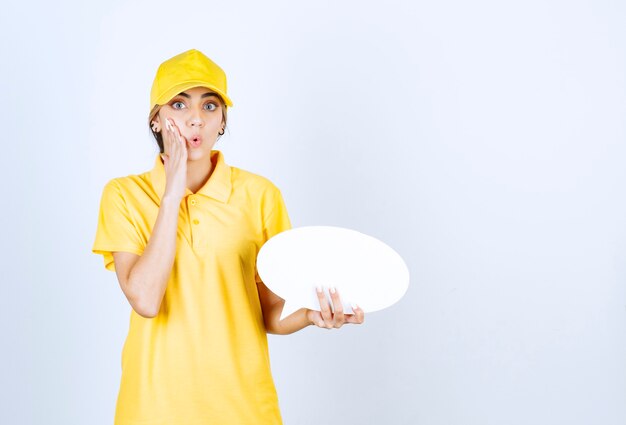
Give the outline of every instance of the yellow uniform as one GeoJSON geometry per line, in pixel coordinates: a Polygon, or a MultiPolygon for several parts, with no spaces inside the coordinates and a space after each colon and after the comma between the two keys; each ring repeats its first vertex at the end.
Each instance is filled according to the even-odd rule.
{"type": "MultiPolygon", "coordinates": [[[[271,181],[261,176],[226,164],[220,151],[214,149],[211,153],[214,169],[206,184],[194,194],[188,188],[179,210],[175,260],[159,312],[154,318],[144,318],[131,309],[129,332],[122,351],[122,372],[115,417],[115,425],[203,425],[207,424],[244,425],[269,425],[282,423],[268,355],[267,337],[257,290],[256,255],[265,241],[291,226],[281,193],[271,181]]],[[[153,169],[145,173],[112,179],[105,185],[101,200],[97,231],[92,251],[103,255],[106,269],[115,271],[112,252],[125,251],[141,255],[148,242],[165,188],[166,176],[161,157],[157,154],[153,169]]]]}

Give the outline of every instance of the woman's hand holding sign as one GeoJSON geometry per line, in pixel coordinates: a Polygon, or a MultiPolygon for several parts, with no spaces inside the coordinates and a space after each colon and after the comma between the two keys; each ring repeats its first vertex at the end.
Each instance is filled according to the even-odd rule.
{"type": "Polygon", "coordinates": [[[309,309],[307,312],[307,318],[312,324],[325,329],[339,329],[344,323],[361,324],[364,322],[364,311],[354,304],[352,306],[353,314],[345,314],[343,308],[339,293],[335,288],[331,287],[329,291],[333,306],[332,309],[322,287],[318,286],[316,292],[319,301],[320,307],[319,311],[309,309]]]}

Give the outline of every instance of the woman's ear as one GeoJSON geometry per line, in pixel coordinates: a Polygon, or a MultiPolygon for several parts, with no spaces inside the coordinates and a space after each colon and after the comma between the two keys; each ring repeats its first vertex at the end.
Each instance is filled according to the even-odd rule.
{"type": "Polygon", "coordinates": [[[155,132],[160,132],[161,130],[160,124],[158,116],[154,118],[151,124],[152,131],[155,132]]]}

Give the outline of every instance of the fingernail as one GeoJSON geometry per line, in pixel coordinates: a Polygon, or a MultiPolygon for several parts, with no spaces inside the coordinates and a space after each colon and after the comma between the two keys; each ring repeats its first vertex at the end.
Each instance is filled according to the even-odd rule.
{"type": "Polygon", "coordinates": [[[316,285],[316,289],[318,293],[322,293],[323,292],[322,287],[318,285],[317,287],[316,285]]]}
{"type": "Polygon", "coordinates": [[[351,302],[352,309],[355,310],[359,308],[357,305],[358,304],[352,303],[351,302]]]}
{"type": "Polygon", "coordinates": [[[335,291],[335,287],[330,287],[330,292],[333,294],[335,294],[336,290],[335,291]]]}

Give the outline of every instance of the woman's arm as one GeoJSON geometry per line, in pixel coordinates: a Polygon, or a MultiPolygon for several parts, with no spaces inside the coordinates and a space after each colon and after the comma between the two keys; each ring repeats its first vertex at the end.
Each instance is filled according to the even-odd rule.
{"type": "Polygon", "coordinates": [[[143,317],[151,318],[157,315],[167,284],[173,266],[176,247],[176,233],[181,199],[177,197],[171,197],[163,196],[157,218],[152,232],[143,254],[134,261],[128,261],[123,255],[124,253],[113,253],[117,275],[122,289],[133,309],[143,317]]]}
{"type": "Polygon", "coordinates": [[[185,196],[187,173],[187,152],[186,143],[175,124],[166,118],[166,131],[161,130],[163,137],[165,151],[162,155],[166,177],[165,191],[162,197],[157,218],[145,249],[139,258],[120,257],[114,253],[114,258],[117,270],[118,264],[125,269],[117,274],[123,291],[135,311],[144,317],[153,317],[158,314],[175,258],[178,221],[181,200],[185,196]]]}
{"type": "Polygon", "coordinates": [[[257,282],[257,286],[267,333],[285,335],[293,333],[313,324],[307,317],[309,309],[303,308],[284,318],[281,322],[280,317],[286,300],[279,297],[270,290],[261,282],[257,282]]]}

